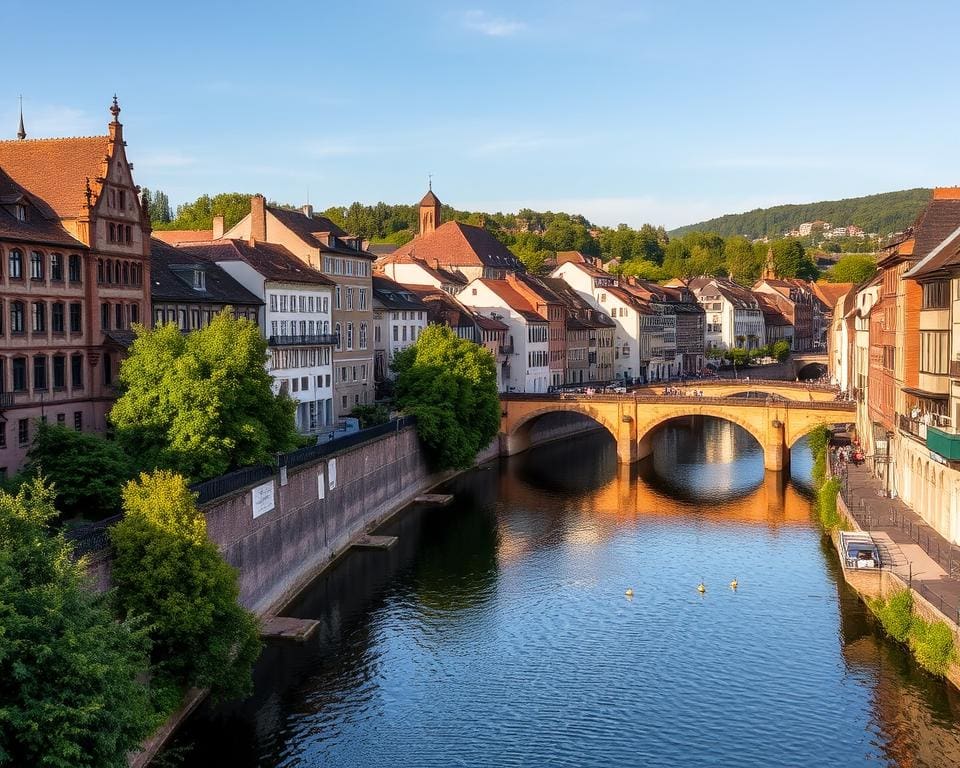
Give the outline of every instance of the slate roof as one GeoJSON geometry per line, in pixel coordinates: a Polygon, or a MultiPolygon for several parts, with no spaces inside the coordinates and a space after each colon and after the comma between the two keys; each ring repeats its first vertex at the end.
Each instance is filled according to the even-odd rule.
{"type": "Polygon", "coordinates": [[[509,330],[509,326],[501,321],[494,318],[485,316],[479,313],[474,313],[474,316],[476,323],[481,329],[491,331],[505,331],[509,330]]]}
{"type": "Polygon", "coordinates": [[[252,242],[235,239],[224,239],[205,244],[187,246],[183,249],[210,261],[243,261],[268,280],[278,282],[302,283],[334,286],[335,282],[298,259],[283,246],[264,242],[252,242]]]}
{"type": "Polygon", "coordinates": [[[94,180],[106,176],[106,164],[111,142],[110,136],[81,137],[0,141],[0,167],[4,172],[0,177],[0,195],[25,189],[34,199],[46,218],[77,218],[85,204],[86,179],[90,180],[91,187],[96,191],[99,185],[94,180]]]}
{"type": "Polygon", "coordinates": [[[417,295],[405,286],[383,275],[375,274],[372,278],[372,288],[374,296],[384,307],[389,309],[422,311],[427,309],[425,305],[417,295]]]}
{"type": "Polygon", "coordinates": [[[262,305],[263,301],[245,288],[215,263],[194,253],[189,248],[175,248],[155,238],[151,238],[151,300],[228,304],[233,305],[262,305]],[[179,276],[178,272],[188,272],[191,279],[193,266],[201,267],[205,274],[205,290],[196,290],[185,278],[189,275],[179,276]]]}
{"type": "Polygon", "coordinates": [[[943,269],[960,267],[960,226],[904,275],[908,278],[922,277],[934,274],[943,269]]]}
{"type": "Polygon", "coordinates": [[[931,201],[918,216],[913,226],[914,245],[912,255],[913,259],[921,259],[925,257],[948,237],[960,226],[960,187],[935,188],[931,201]]]}
{"type": "Polygon", "coordinates": [[[396,259],[404,259],[415,258],[444,267],[467,266],[484,266],[524,272],[525,268],[516,256],[487,230],[483,228],[454,221],[450,221],[442,224],[432,232],[418,237],[396,250],[392,257],[396,259]]]}
{"type": "Polygon", "coordinates": [[[755,309],[756,300],[750,290],[728,279],[701,276],[690,280],[689,288],[699,295],[713,295],[707,292],[711,283],[719,295],[731,303],[735,308],[744,309],[755,309]]]}
{"type": "Polygon", "coordinates": [[[308,217],[300,210],[294,210],[268,206],[266,210],[309,246],[317,248],[322,252],[334,253],[356,257],[376,258],[373,254],[366,250],[350,248],[341,240],[353,237],[326,217],[313,215],[308,217]],[[323,233],[329,233],[335,238],[331,244],[327,242],[326,238],[319,236],[323,233]]]}

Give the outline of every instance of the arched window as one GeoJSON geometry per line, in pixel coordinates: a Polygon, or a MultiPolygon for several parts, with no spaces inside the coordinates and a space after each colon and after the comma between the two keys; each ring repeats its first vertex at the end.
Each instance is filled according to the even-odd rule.
{"type": "Polygon", "coordinates": [[[9,254],[9,277],[12,279],[23,279],[23,256],[21,251],[17,249],[12,249],[9,254]]]}
{"type": "Polygon", "coordinates": [[[44,270],[43,255],[38,251],[32,251],[30,259],[30,276],[32,280],[43,280],[44,276],[44,270]]]}
{"type": "Polygon", "coordinates": [[[54,281],[63,281],[63,254],[55,253],[50,254],[50,279],[54,281]]]}

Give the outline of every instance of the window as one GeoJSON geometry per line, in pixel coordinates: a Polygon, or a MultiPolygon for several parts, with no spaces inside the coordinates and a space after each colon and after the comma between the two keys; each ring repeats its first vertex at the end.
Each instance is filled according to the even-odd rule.
{"type": "Polygon", "coordinates": [[[32,330],[36,333],[43,333],[46,329],[46,306],[44,302],[34,302],[32,306],[32,330]]]}
{"type": "Polygon", "coordinates": [[[105,331],[110,329],[110,310],[109,303],[105,302],[101,304],[101,329],[105,331]]]}
{"type": "Polygon", "coordinates": [[[58,413],[57,416],[57,423],[60,427],[65,425],[65,413],[58,413]]]}
{"type": "Polygon", "coordinates": [[[131,324],[139,322],[139,304],[129,304],[129,319],[131,324]]]}
{"type": "Polygon", "coordinates": [[[125,241],[128,245],[132,242],[132,229],[130,225],[126,225],[124,228],[125,236],[125,241]]]}
{"type": "Polygon", "coordinates": [[[115,329],[121,329],[124,327],[123,308],[122,304],[119,303],[114,305],[115,311],[115,329]]]}
{"type": "Polygon", "coordinates": [[[29,419],[20,419],[18,422],[18,442],[21,447],[25,446],[29,444],[29,419]]]}
{"type": "Polygon", "coordinates": [[[361,367],[361,379],[365,381],[367,378],[367,368],[366,364],[362,364],[361,367]]]}
{"type": "Polygon", "coordinates": [[[282,294],[279,298],[279,312],[287,312],[287,304],[288,298],[286,294],[282,294]]]}
{"type": "Polygon", "coordinates": [[[375,337],[375,345],[381,343],[381,329],[380,325],[375,325],[374,333],[375,337]]]}
{"type": "Polygon", "coordinates": [[[298,392],[299,390],[299,378],[295,378],[291,380],[292,384],[292,391],[294,392],[298,392]]]}
{"type": "Polygon", "coordinates": [[[341,287],[336,285],[335,292],[335,308],[339,310],[341,307],[341,287]]]}
{"type": "Polygon", "coordinates": [[[83,417],[82,411],[74,411],[74,427],[76,431],[82,431],[83,417]]]}
{"type": "Polygon", "coordinates": [[[309,388],[309,377],[303,376],[301,379],[301,390],[306,392],[309,388]]]}
{"type": "Polygon", "coordinates": [[[12,360],[13,388],[13,392],[22,392],[27,390],[26,358],[22,357],[17,357],[12,360]]]}
{"type": "Polygon", "coordinates": [[[329,313],[329,299],[326,295],[322,299],[322,313],[329,313]]]}
{"type": "Polygon", "coordinates": [[[346,325],[346,350],[353,350],[353,323],[349,321],[346,325]]]}
{"type": "Polygon", "coordinates": [[[336,322],[334,326],[336,338],[336,350],[340,351],[342,349],[341,334],[341,324],[336,322]]]}
{"type": "Polygon", "coordinates": [[[920,331],[920,372],[930,374],[946,374],[948,370],[950,331],[920,331]]]}
{"type": "Polygon", "coordinates": [[[41,253],[37,251],[32,251],[30,259],[30,276],[32,280],[43,280],[44,275],[43,262],[43,257],[41,253]]]}
{"type": "MultiPolygon", "coordinates": [[[[304,313],[307,311],[306,297],[301,294],[298,298],[298,306],[299,312],[304,313]]],[[[312,297],[311,300],[312,303],[312,297]]]]}
{"type": "Polygon", "coordinates": [[[353,366],[352,367],[352,379],[353,381],[357,381],[357,366],[355,365],[353,366]]]}
{"type": "Polygon", "coordinates": [[[947,308],[949,305],[949,281],[944,280],[923,284],[922,309],[934,309],[947,308]]]}
{"type": "Polygon", "coordinates": [[[358,309],[362,311],[367,309],[367,290],[364,288],[358,288],[358,309]]]}
{"type": "Polygon", "coordinates": [[[82,269],[80,256],[76,254],[71,254],[68,258],[68,278],[70,282],[81,282],[82,269]]]}
{"type": "Polygon", "coordinates": [[[346,300],[347,304],[346,309],[349,310],[353,310],[353,300],[354,290],[351,286],[346,289],[346,300]]]}
{"type": "Polygon", "coordinates": [[[83,389],[83,356],[80,354],[73,354],[71,357],[71,386],[73,390],[83,389]]]}
{"type": "Polygon", "coordinates": [[[17,301],[10,302],[10,329],[11,333],[24,333],[24,306],[23,302],[17,301]]]}
{"type": "Polygon", "coordinates": [[[66,357],[62,355],[55,355],[53,358],[53,385],[54,389],[64,389],[66,386],[66,357]]]}
{"type": "Polygon", "coordinates": [[[16,249],[12,249],[9,254],[9,268],[8,272],[11,279],[22,279],[23,275],[23,259],[22,252],[16,249]]]}
{"type": "Polygon", "coordinates": [[[34,386],[35,390],[47,390],[47,360],[46,356],[38,355],[33,358],[34,386]]]}
{"type": "MultiPolygon", "coordinates": [[[[0,422],[0,448],[7,448],[6,437],[6,422],[0,422]]],[[[1,479],[6,479],[5,472],[5,468],[2,469],[4,473],[0,478],[1,479]]]]}
{"type": "Polygon", "coordinates": [[[403,324],[402,329],[402,341],[407,341],[407,326],[403,324]]]}
{"type": "Polygon", "coordinates": [[[15,218],[19,221],[26,221],[26,206],[22,204],[15,205],[15,218]]]}
{"type": "Polygon", "coordinates": [[[70,311],[70,333],[81,333],[82,327],[82,303],[75,302],[70,304],[69,313],[70,311]]]}
{"type": "Polygon", "coordinates": [[[278,307],[277,298],[276,294],[269,294],[269,308],[271,312],[276,312],[278,307]]]}
{"type": "Polygon", "coordinates": [[[50,276],[52,281],[63,281],[63,255],[58,253],[53,253],[50,257],[50,276]]]}
{"type": "Polygon", "coordinates": [[[393,341],[397,342],[398,340],[399,342],[399,326],[397,325],[393,325],[392,329],[393,335],[393,341]]]}
{"type": "Polygon", "coordinates": [[[106,386],[112,385],[113,376],[112,357],[110,353],[105,353],[103,357],[103,381],[106,386]]]}
{"type": "Polygon", "coordinates": [[[367,323],[361,322],[359,325],[359,346],[361,350],[367,349],[367,323]]]}
{"type": "Polygon", "coordinates": [[[98,284],[102,284],[105,280],[104,267],[104,263],[102,259],[98,259],[97,266],[97,280],[98,284]]]}

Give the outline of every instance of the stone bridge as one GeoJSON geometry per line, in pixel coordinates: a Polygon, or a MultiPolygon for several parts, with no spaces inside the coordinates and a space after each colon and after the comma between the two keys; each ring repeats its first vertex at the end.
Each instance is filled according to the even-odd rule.
{"type": "Polygon", "coordinates": [[[771,397],[734,397],[730,395],[765,391],[767,387],[755,382],[724,382],[725,387],[698,383],[689,390],[703,390],[704,396],[653,394],[643,389],[625,394],[555,394],[551,395],[517,394],[501,394],[501,416],[500,441],[502,455],[512,455],[530,448],[530,429],[538,418],[547,414],[561,412],[579,413],[592,419],[607,430],[616,442],[619,463],[630,464],[644,458],[652,452],[652,434],[659,426],[673,419],[696,415],[720,418],[738,425],[751,434],[763,448],[765,468],[774,472],[788,469],[790,449],[800,438],[819,425],[847,424],[855,419],[855,403],[834,401],[835,392],[829,391],[829,402],[823,396],[827,389],[777,382],[767,392],[771,397]],[[790,399],[783,393],[788,390],[795,394],[790,399]],[[821,395],[820,399],[812,398],[815,391],[821,395]]]}

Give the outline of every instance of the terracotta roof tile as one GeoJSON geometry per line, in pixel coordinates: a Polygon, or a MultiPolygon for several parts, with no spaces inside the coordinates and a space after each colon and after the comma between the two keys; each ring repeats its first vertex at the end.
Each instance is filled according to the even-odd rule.
{"type": "MultiPolygon", "coordinates": [[[[10,241],[53,245],[73,249],[86,249],[86,246],[74,238],[56,221],[45,218],[32,204],[32,200],[28,197],[24,202],[27,206],[27,216],[25,221],[20,221],[0,204],[0,239],[10,241]]],[[[0,171],[0,179],[4,175],[0,171]]]]}
{"type": "Polygon", "coordinates": [[[177,245],[181,243],[190,243],[207,242],[213,240],[213,230],[154,230],[152,233],[153,238],[160,240],[170,245],[177,245]]]}
{"type": "Polygon", "coordinates": [[[262,242],[251,243],[243,240],[225,239],[201,245],[181,246],[184,250],[211,261],[244,261],[268,280],[279,282],[302,283],[321,285],[336,285],[333,281],[298,259],[281,245],[262,242]]]}
{"type": "Polygon", "coordinates": [[[85,204],[84,193],[88,177],[92,187],[96,188],[95,179],[105,175],[107,158],[111,140],[109,136],[0,141],[0,167],[5,173],[0,179],[0,195],[5,192],[3,177],[11,179],[20,187],[45,204],[40,206],[46,216],[52,218],[76,218],[85,204]]]}
{"type": "Polygon", "coordinates": [[[441,225],[433,232],[416,238],[395,251],[393,255],[394,259],[416,258],[432,264],[437,263],[443,267],[468,266],[485,266],[517,271],[525,271],[524,266],[511,251],[484,228],[451,221],[441,225]]]}

